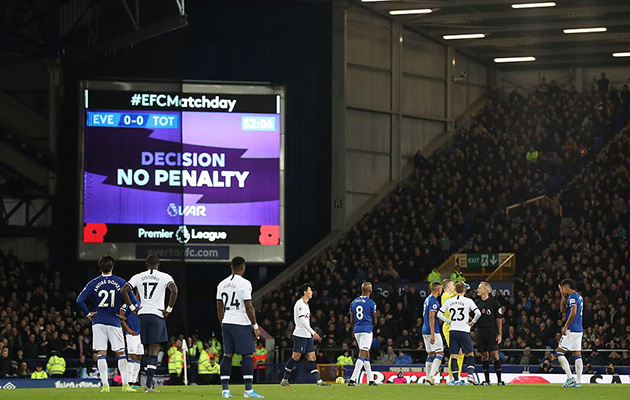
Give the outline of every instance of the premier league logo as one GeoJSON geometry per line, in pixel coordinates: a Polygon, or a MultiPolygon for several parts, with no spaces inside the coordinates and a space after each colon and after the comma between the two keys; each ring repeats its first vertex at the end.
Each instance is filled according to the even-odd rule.
{"type": "Polygon", "coordinates": [[[176,232],[176,238],[178,242],[182,244],[186,244],[190,240],[191,236],[189,231],[185,225],[181,225],[176,232]]]}
{"type": "Polygon", "coordinates": [[[174,217],[178,216],[179,214],[177,206],[175,203],[170,203],[170,204],[167,209],[167,212],[169,216],[174,217]]]}

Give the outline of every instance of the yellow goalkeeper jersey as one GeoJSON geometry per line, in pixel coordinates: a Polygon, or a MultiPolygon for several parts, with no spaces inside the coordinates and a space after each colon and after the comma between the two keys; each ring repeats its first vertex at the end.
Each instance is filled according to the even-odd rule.
{"type": "MultiPolygon", "coordinates": [[[[456,296],[458,294],[455,292],[451,293],[443,293],[441,297],[441,304],[444,304],[447,300],[456,296]]],[[[447,336],[448,338],[448,333],[450,330],[450,324],[446,323],[444,323],[442,329],[446,337],[447,336]]],[[[446,310],[444,314],[450,321],[450,314],[448,310],[446,310]]]]}

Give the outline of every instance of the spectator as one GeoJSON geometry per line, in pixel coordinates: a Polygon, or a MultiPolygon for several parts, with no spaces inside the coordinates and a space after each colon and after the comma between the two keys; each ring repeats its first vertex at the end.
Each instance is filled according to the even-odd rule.
{"type": "Polygon", "coordinates": [[[394,364],[413,364],[413,360],[411,356],[401,351],[399,354],[399,355],[395,360],[394,364]]]}
{"type": "Polygon", "coordinates": [[[39,346],[36,341],[36,336],[32,333],[28,335],[28,339],[26,343],[24,345],[24,354],[25,358],[30,359],[34,359],[38,357],[40,353],[39,350],[39,346]]]}
{"type": "Polygon", "coordinates": [[[536,362],[535,358],[532,354],[531,349],[530,347],[525,347],[519,359],[518,365],[527,365],[536,364],[536,362]]]}
{"type": "Polygon", "coordinates": [[[408,383],[408,382],[402,370],[397,372],[396,378],[393,379],[393,383],[408,383]]]}
{"type": "Polygon", "coordinates": [[[540,366],[538,372],[541,373],[551,373],[553,370],[551,363],[548,359],[545,359],[540,366]]]}
{"type": "Polygon", "coordinates": [[[605,360],[603,356],[599,353],[597,348],[593,348],[591,354],[589,358],[589,362],[594,366],[600,366],[605,364],[605,360]]]}
{"type": "Polygon", "coordinates": [[[381,362],[384,364],[389,365],[394,364],[396,360],[396,356],[395,354],[392,346],[388,346],[387,349],[386,353],[381,357],[381,362]]]}
{"type": "Polygon", "coordinates": [[[609,80],[606,76],[605,72],[602,72],[601,75],[600,79],[596,81],[597,87],[597,91],[600,93],[608,93],[610,81],[609,80]]]}
{"type": "Polygon", "coordinates": [[[46,367],[46,371],[48,375],[52,378],[58,378],[63,377],[66,370],[66,360],[58,355],[54,351],[49,359],[46,367]]]}
{"type": "Polygon", "coordinates": [[[215,358],[213,354],[209,352],[209,348],[207,347],[200,354],[198,366],[198,384],[203,385],[207,385],[212,383],[219,384],[219,379],[220,367],[215,358]]]}
{"type": "Polygon", "coordinates": [[[350,357],[350,353],[347,349],[342,355],[338,356],[337,361],[337,365],[353,365],[354,363],[351,356],[350,357]]]}
{"type": "Polygon", "coordinates": [[[426,281],[430,284],[436,282],[441,282],[442,280],[442,278],[440,273],[438,269],[438,267],[434,267],[429,275],[427,276],[426,281]]]}
{"type": "Polygon", "coordinates": [[[38,363],[36,366],[36,368],[31,375],[31,379],[46,379],[48,378],[48,374],[43,370],[43,366],[42,365],[38,363]]]}
{"type": "Polygon", "coordinates": [[[9,350],[7,347],[3,347],[0,354],[0,378],[5,378],[15,376],[15,369],[13,368],[11,360],[9,356],[9,350]]]}
{"type": "Polygon", "coordinates": [[[19,367],[16,374],[18,378],[27,378],[31,377],[32,372],[29,370],[27,362],[24,361],[19,364],[19,367]]]}

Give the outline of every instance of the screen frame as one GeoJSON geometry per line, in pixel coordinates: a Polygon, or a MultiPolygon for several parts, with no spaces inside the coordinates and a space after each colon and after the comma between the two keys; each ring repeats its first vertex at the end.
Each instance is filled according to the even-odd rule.
{"type": "MultiPolygon", "coordinates": [[[[105,253],[119,260],[141,260],[136,253],[136,245],[147,246],[152,244],[139,242],[125,243],[84,243],[84,192],[86,119],[89,91],[94,90],[153,92],[171,92],[197,94],[235,94],[274,95],[279,96],[278,104],[280,119],[280,161],[279,165],[280,181],[280,243],[275,246],[265,246],[258,244],[238,244],[222,243],[185,245],[177,243],[165,246],[173,248],[181,248],[185,255],[185,247],[209,247],[224,246],[229,247],[229,258],[242,255],[248,262],[286,264],[285,249],[285,240],[286,234],[285,225],[285,129],[286,107],[286,90],[285,86],[266,83],[227,82],[195,81],[190,80],[178,81],[154,81],[106,80],[83,80],[79,86],[79,124],[77,177],[78,189],[78,248],[77,257],[79,261],[97,260],[105,253]]],[[[161,257],[165,261],[182,261],[196,263],[225,263],[229,259],[208,259],[188,258],[184,257],[175,258],[161,257]]],[[[156,247],[164,246],[156,243],[156,247]]]]}

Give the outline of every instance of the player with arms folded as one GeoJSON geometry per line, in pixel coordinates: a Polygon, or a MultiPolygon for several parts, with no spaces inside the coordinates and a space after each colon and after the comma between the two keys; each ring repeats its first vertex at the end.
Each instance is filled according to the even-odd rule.
{"type": "Polygon", "coordinates": [[[459,381],[459,373],[457,372],[457,357],[461,349],[467,358],[468,382],[472,384],[476,384],[474,377],[474,351],[470,331],[472,326],[477,322],[481,315],[481,313],[472,299],[465,297],[466,286],[464,282],[460,282],[455,285],[456,296],[451,298],[444,303],[440,309],[440,313],[443,314],[448,310],[450,315],[450,343],[449,348],[451,368],[453,372],[453,379],[448,385],[466,385],[465,381],[459,381]],[[472,311],[475,315],[471,322],[470,315],[472,311]]]}
{"type": "Polygon", "coordinates": [[[261,336],[256,319],[255,310],[252,303],[252,284],[243,277],[246,269],[245,259],[241,257],[234,257],[231,263],[231,275],[225,279],[218,285],[216,298],[217,304],[217,314],[222,327],[224,354],[220,364],[220,377],[222,385],[222,398],[232,398],[229,388],[229,384],[233,354],[242,355],[241,369],[245,386],[244,398],[265,398],[253,390],[253,374],[254,370],[253,355],[255,351],[255,341],[261,336]]]}
{"type": "MultiPolygon", "coordinates": [[[[121,321],[118,314],[122,306],[121,290],[126,284],[125,280],[113,274],[114,260],[111,256],[105,255],[97,262],[102,275],[90,281],[78,296],[76,302],[92,322],[93,348],[98,354],[97,366],[102,384],[101,392],[110,392],[110,387],[108,381],[107,363],[106,359],[107,355],[108,343],[110,343],[112,351],[116,353],[118,360],[118,366],[122,379],[123,386],[122,390],[126,392],[136,392],[130,386],[128,380],[128,365],[125,353],[125,345],[121,325],[121,321]],[[90,311],[85,303],[90,299],[96,306],[94,311],[90,311]]],[[[134,296],[133,301],[137,302],[134,296]]]]}
{"type": "Polygon", "coordinates": [[[124,300],[131,311],[138,314],[140,323],[140,331],[141,341],[145,348],[145,355],[147,355],[146,372],[146,385],[145,392],[159,392],[154,386],[153,378],[157,368],[157,357],[162,345],[168,342],[166,319],[172,311],[178,295],[178,289],[173,279],[169,274],[159,271],[160,263],[159,258],[155,255],[149,255],[145,263],[147,270],[133,276],[123,288],[121,293],[124,300]],[[137,306],[131,302],[130,295],[134,288],[139,292],[142,308],[138,310],[137,306]],[[166,290],[170,290],[169,305],[164,310],[166,290]]]}
{"type": "Polygon", "coordinates": [[[355,367],[347,386],[358,386],[358,380],[362,368],[365,368],[366,375],[370,386],[376,386],[373,377],[370,360],[370,349],[372,345],[373,337],[373,321],[375,320],[376,304],[370,297],[372,290],[372,284],[369,282],[364,282],[361,286],[362,295],[358,297],[351,303],[350,310],[350,320],[354,327],[354,334],[359,350],[359,356],[356,362],[355,367]]]}
{"type": "Polygon", "coordinates": [[[438,313],[440,306],[438,300],[442,290],[442,286],[439,282],[435,282],[430,285],[431,290],[431,294],[425,299],[423,307],[423,323],[422,332],[424,343],[428,356],[426,362],[426,379],[425,383],[431,385],[435,385],[434,376],[439,370],[443,357],[443,353],[444,347],[440,331],[438,318],[446,322],[451,322],[442,314],[438,313]]]}
{"type": "Polygon", "coordinates": [[[566,320],[561,332],[562,336],[556,350],[556,355],[560,364],[567,376],[567,381],[561,386],[566,387],[581,387],[581,382],[583,367],[583,362],[581,352],[581,347],[583,332],[583,310],[584,302],[582,296],[575,291],[576,287],[574,281],[570,279],[564,279],[558,287],[561,295],[561,311],[566,313],[566,320]],[[566,357],[566,352],[572,352],[575,362],[575,366],[577,381],[573,375],[569,363],[566,357]]]}
{"type": "Polygon", "coordinates": [[[501,379],[501,363],[499,357],[498,346],[502,340],[502,309],[500,304],[497,299],[491,296],[492,288],[488,282],[481,282],[478,287],[477,292],[480,296],[476,301],[478,307],[481,311],[481,316],[478,322],[476,331],[477,349],[481,355],[483,371],[485,376],[485,380],[481,385],[485,386],[490,385],[490,375],[489,356],[491,355],[494,361],[495,372],[497,376],[498,386],[504,386],[505,384],[501,379]]]}
{"type": "Polygon", "coordinates": [[[330,386],[330,384],[321,380],[317,367],[314,340],[321,340],[321,336],[310,327],[310,309],[307,302],[312,298],[313,294],[312,288],[308,284],[304,284],[299,287],[298,295],[299,297],[294,306],[294,318],[295,328],[293,334],[293,341],[294,343],[292,356],[286,364],[284,374],[280,384],[283,386],[289,386],[288,378],[297,363],[303,354],[306,354],[308,362],[308,368],[316,380],[318,386],[330,386]]]}

